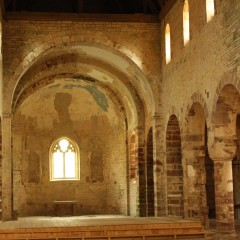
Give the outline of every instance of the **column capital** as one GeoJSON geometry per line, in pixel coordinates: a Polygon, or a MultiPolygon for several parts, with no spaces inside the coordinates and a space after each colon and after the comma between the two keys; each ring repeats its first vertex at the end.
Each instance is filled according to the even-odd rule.
{"type": "Polygon", "coordinates": [[[160,113],[154,113],[156,114],[152,115],[152,120],[158,120],[162,118],[160,113]]]}
{"type": "Polygon", "coordinates": [[[3,113],[2,116],[2,118],[10,118],[11,119],[13,115],[11,114],[13,113],[3,113]]]}
{"type": "Polygon", "coordinates": [[[233,158],[212,158],[212,161],[215,162],[224,162],[233,161],[233,158]]]}

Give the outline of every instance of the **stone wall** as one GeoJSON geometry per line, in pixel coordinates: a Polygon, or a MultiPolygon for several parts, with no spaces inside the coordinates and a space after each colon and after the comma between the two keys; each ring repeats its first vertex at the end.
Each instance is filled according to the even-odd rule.
{"type": "MultiPolygon", "coordinates": [[[[239,30],[240,6],[239,1],[234,0],[228,1],[215,0],[215,15],[211,21],[207,22],[206,17],[206,1],[199,1],[189,0],[190,28],[190,40],[184,47],[183,40],[183,21],[182,21],[184,1],[177,1],[173,7],[161,22],[161,63],[162,71],[161,75],[162,103],[162,132],[166,132],[169,118],[172,114],[176,115],[179,122],[182,138],[184,181],[190,183],[184,186],[184,191],[185,201],[184,208],[185,216],[190,216],[190,208],[194,205],[188,201],[193,197],[192,192],[204,196],[206,186],[206,175],[203,160],[206,165],[206,152],[203,151],[207,145],[210,158],[217,161],[232,160],[236,149],[236,119],[237,107],[239,104],[239,81],[240,77],[239,73],[240,59],[238,53],[240,49],[240,37],[239,30]],[[169,22],[171,31],[171,60],[167,65],[165,59],[165,26],[169,22]],[[197,121],[192,125],[190,124],[189,113],[191,116],[192,106],[197,103],[200,104],[203,118],[201,121],[197,121]],[[203,129],[198,134],[195,130],[199,128],[204,129],[205,122],[207,127],[206,134],[203,129]],[[193,168],[198,169],[193,176],[192,173],[193,168]],[[202,142],[207,134],[205,143],[202,142]],[[229,88],[223,88],[229,84],[229,88]]],[[[217,208],[217,224],[221,229],[232,229],[233,208],[232,195],[230,183],[232,176],[228,175],[229,171],[229,164],[218,162],[215,173],[215,183],[222,184],[220,188],[215,188],[217,208]],[[224,211],[224,206],[228,206],[229,212],[224,211]],[[227,174],[220,176],[223,170],[227,174]]],[[[197,198],[201,203],[193,202],[199,206],[197,207],[202,209],[202,219],[205,219],[208,208],[206,201],[210,197],[206,196],[208,198],[197,198]]],[[[165,156],[167,141],[163,134],[161,142],[163,154],[165,156]]],[[[213,211],[214,204],[207,201],[210,206],[213,211]]],[[[207,171],[212,173],[212,165],[207,171]]],[[[212,181],[208,174],[207,181],[212,181]]]]}
{"type": "Polygon", "coordinates": [[[166,140],[166,164],[167,172],[166,170],[167,184],[167,197],[168,215],[179,216],[183,216],[183,170],[182,163],[181,142],[181,138],[179,125],[176,116],[172,115],[169,120],[167,129],[166,140]]]}
{"type": "MultiPolygon", "coordinates": [[[[32,14],[29,18],[21,15],[12,17],[4,22],[3,48],[4,56],[4,113],[13,113],[12,130],[14,183],[13,181],[14,210],[18,211],[20,216],[53,213],[53,200],[60,200],[67,197],[78,201],[76,208],[76,214],[105,213],[113,213],[138,215],[142,213],[146,215],[147,210],[146,187],[146,176],[144,171],[141,180],[139,176],[145,168],[146,154],[145,142],[147,130],[152,126],[152,116],[160,105],[158,90],[160,67],[159,23],[151,21],[147,23],[135,22],[109,22],[80,20],[69,15],[62,22],[56,19],[40,20],[32,14]],[[81,155],[81,179],[77,182],[49,182],[48,148],[54,140],[62,134],[74,139],[79,144],[81,155]],[[131,159],[129,152],[132,132],[136,132],[136,147],[132,147],[136,155],[136,160],[131,159]],[[108,96],[107,102],[103,99],[102,95],[108,96]]],[[[10,187],[8,178],[3,177],[9,200],[5,200],[5,208],[10,209],[10,187]]],[[[152,197],[151,214],[154,214],[154,205],[152,197]]],[[[151,183],[151,191],[153,196],[153,183],[151,183]]],[[[150,180],[153,182],[153,171],[150,180]]],[[[9,144],[5,143],[6,149],[9,144]]]]}
{"type": "Polygon", "coordinates": [[[13,162],[14,210],[18,211],[19,216],[46,215],[55,215],[53,201],[58,200],[76,200],[77,202],[73,213],[77,215],[88,214],[127,214],[127,201],[126,162],[126,144],[125,121],[114,104],[110,99],[105,91],[94,87],[87,84],[83,85],[75,82],[66,81],[57,81],[53,84],[41,89],[27,98],[19,108],[14,116],[13,123],[13,162]],[[80,151],[80,180],[64,181],[50,181],[50,147],[53,141],[58,138],[64,136],[73,140],[78,144],[80,151]],[[68,84],[72,84],[70,89],[68,84]]]}
{"type": "MultiPolygon", "coordinates": [[[[217,225],[223,229],[231,229],[233,225],[233,196],[232,161],[236,154],[236,120],[239,107],[240,77],[239,65],[240,39],[240,4],[238,0],[215,1],[215,15],[211,21],[207,22],[205,6],[206,0],[189,0],[190,24],[190,40],[184,47],[182,15],[184,1],[178,0],[161,22],[136,23],[104,22],[83,22],[77,19],[58,21],[54,19],[40,21],[36,18],[31,20],[18,20],[10,19],[4,22],[3,37],[4,71],[4,102],[3,106],[5,113],[14,115],[13,143],[15,179],[20,180],[18,169],[24,159],[36,160],[37,164],[25,166],[35,172],[37,165],[41,169],[41,157],[35,157],[43,150],[27,149],[25,155],[20,157],[28,142],[35,142],[31,138],[27,141],[22,139],[25,131],[19,132],[22,127],[17,125],[28,121],[29,135],[37,125],[32,123],[31,116],[36,113],[32,110],[28,120],[21,117],[28,99],[41,89],[61,79],[65,81],[70,79],[83,80],[84,84],[88,83],[97,84],[97,89],[105,89],[111,99],[119,108],[114,112],[121,115],[117,118],[121,126],[126,126],[126,136],[122,133],[111,142],[109,135],[105,134],[108,163],[118,164],[118,161],[112,159],[120,155],[116,146],[120,137],[121,162],[126,164],[125,170],[115,172],[116,176],[105,191],[114,196],[133,196],[133,200],[128,199],[129,206],[139,206],[129,212],[143,216],[148,212],[153,213],[153,205],[148,210],[148,202],[152,201],[154,195],[154,211],[160,215],[166,215],[169,204],[173,204],[174,200],[168,199],[168,190],[173,189],[173,183],[166,187],[170,174],[175,172],[174,181],[182,168],[183,193],[179,193],[181,180],[176,184],[178,193],[183,196],[177,200],[179,212],[170,210],[175,215],[201,218],[206,224],[208,211],[216,207],[217,225]],[[165,59],[165,25],[170,23],[171,35],[171,60],[167,65],[165,59]],[[172,115],[178,130],[176,149],[171,148],[171,140],[174,144],[174,136],[168,128],[172,115]],[[206,181],[213,181],[213,164],[215,185],[211,184],[209,189],[215,189],[216,205],[209,201],[206,181]],[[168,166],[171,151],[178,157],[168,166]],[[137,149],[133,145],[131,138],[134,131],[136,135],[137,149]],[[152,167],[145,164],[153,160],[154,175],[150,174],[152,167]],[[127,191],[123,186],[127,178],[129,182],[127,191]],[[120,187],[114,187],[118,182],[114,179],[121,179],[120,187]],[[135,157],[139,167],[134,166],[135,157]],[[154,194],[151,189],[154,181],[154,194]],[[134,176],[136,169],[139,175],[134,176]],[[152,129],[152,135],[147,133],[152,129]],[[126,142],[122,139],[127,136],[126,142]]],[[[107,176],[91,163],[94,174],[86,174],[86,179],[105,180],[107,176]]],[[[68,126],[69,114],[61,110],[60,117],[68,126]]],[[[97,152],[90,156],[100,159],[105,155],[99,146],[97,152]]],[[[26,177],[31,182],[40,181],[42,172],[33,177],[26,177]]],[[[47,137],[47,144],[43,145],[45,149],[55,139],[47,137]]],[[[84,158],[90,158],[85,154],[90,150],[87,143],[84,158]]],[[[82,136],[81,123],[76,131],[82,136]]],[[[117,206],[125,212],[126,207],[122,201],[124,207],[117,206]]],[[[111,167],[106,165],[106,170],[110,173],[111,167]]],[[[100,161],[98,166],[104,166],[104,161],[100,161]]],[[[93,124],[93,128],[98,131],[98,127],[93,124]]],[[[39,136],[34,133],[33,139],[39,136]]],[[[87,172],[91,169],[84,166],[87,172]]],[[[106,118],[111,120],[112,114],[106,118]]],[[[103,130],[108,128],[104,125],[103,130]]],[[[47,161],[45,156],[45,167],[47,161]]]]}

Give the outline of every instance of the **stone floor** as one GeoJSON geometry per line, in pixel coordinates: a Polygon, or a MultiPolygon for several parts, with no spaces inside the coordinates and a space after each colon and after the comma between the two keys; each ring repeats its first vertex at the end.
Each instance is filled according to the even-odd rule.
{"type": "MultiPolygon", "coordinates": [[[[91,226],[108,225],[121,224],[156,223],[163,223],[180,222],[189,221],[180,218],[162,217],[153,217],[145,218],[133,217],[114,215],[88,215],[84,216],[77,216],[55,217],[45,216],[23,217],[17,219],[19,220],[12,221],[0,222],[0,229],[19,228],[28,228],[57,227],[80,226],[91,226]]],[[[216,234],[215,240],[240,240],[240,220],[236,224],[236,234],[232,235],[228,234],[216,234]]],[[[210,231],[215,231],[214,226],[214,220],[212,220],[210,224],[210,231]]]]}
{"type": "MultiPolygon", "coordinates": [[[[216,233],[214,240],[240,240],[240,219],[235,221],[235,226],[236,232],[235,234],[231,234],[227,233],[226,234],[220,233],[216,233]]],[[[213,220],[208,221],[210,222],[210,229],[207,230],[214,231],[215,231],[215,220],[211,219],[213,220]]]]}
{"type": "Polygon", "coordinates": [[[144,217],[138,218],[140,217],[135,217],[116,215],[87,215],[85,216],[78,216],[56,217],[45,216],[23,217],[19,218],[15,221],[0,222],[0,229],[15,228],[22,228],[53,227],[57,227],[80,226],[92,226],[107,225],[130,224],[153,223],[164,223],[179,222],[183,222],[188,221],[181,218],[157,217],[150,217],[146,218],[144,217]]]}

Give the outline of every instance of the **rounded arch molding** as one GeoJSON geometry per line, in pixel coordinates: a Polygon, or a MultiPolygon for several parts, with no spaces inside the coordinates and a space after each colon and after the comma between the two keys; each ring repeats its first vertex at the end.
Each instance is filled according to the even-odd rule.
{"type": "MultiPolygon", "coordinates": [[[[16,65],[11,68],[15,68],[12,75],[8,76],[6,80],[4,95],[4,100],[5,98],[3,109],[4,113],[8,113],[13,100],[13,96],[16,88],[20,80],[24,75],[36,62],[45,57],[49,54],[59,51],[68,50],[75,47],[89,47],[99,49],[111,54],[115,58],[123,63],[128,66],[128,70],[127,67],[124,72],[125,76],[128,78],[130,86],[132,84],[136,89],[142,100],[146,102],[147,111],[151,113],[155,113],[155,103],[156,101],[149,83],[146,77],[142,71],[136,63],[121,51],[121,47],[114,42],[106,38],[106,44],[99,43],[99,39],[98,41],[97,38],[83,36],[79,36],[73,40],[69,37],[61,37],[63,36],[52,39],[51,42],[42,43],[41,41],[37,47],[32,46],[21,62],[17,58],[12,62],[16,62],[16,65]]],[[[112,64],[112,67],[120,66],[112,64]]]]}
{"type": "Polygon", "coordinates": [[[240,82],[238,77],[237,76],[236,72],[232,73],[229,72],[225,74],[220,81],[216,89],[216,91],[213,100],[212,110],[211,119],[211,123],[213,123],[213,118],[215,111],[216,113],[217,106],[217,102],[224,87],[228,85],[232,85],[240,94],[240,82]]]}
{"type": "Polygon", "coordinates": [[[209,110],[208,110],[206,102],[204,98],[200,92],[195,92],[191,97],[189,102],[186,108],[185,117],[186,121],[188,117],[187,117],[192,108],[194,104],[198,103],[202,108],[205,116],[206,125],[208,126],[209,124],[209,110]]]}
{"type": "Polygon", "coordinates": [[[168,112],[167,117],[166,115],[166,120],[164,126],[164,132],[166,136],[166,132],[169,120],[170,120],[171,116],[175,116],[177,118],[180,129],[180,133],[182,133],[182,130],[181,117],[179,113],[179,112],[175,106],[172,106],[168,112]]]}

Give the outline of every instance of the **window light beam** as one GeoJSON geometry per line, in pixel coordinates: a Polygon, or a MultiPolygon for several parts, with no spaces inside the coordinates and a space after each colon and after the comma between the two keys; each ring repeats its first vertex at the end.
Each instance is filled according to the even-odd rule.
{"type": "Polygon", "coordinates": [[[190,31],[189,14],[189,5],[188,0],[185,0],[183,10],[183,33],[184,45],[185,47],[188,42],[189,42],[190,38],[190,31]]]}
{"type": "Polygon", "coordinates": [[[170,26],[171,25],[167,24],[165,30],[165,50],[166,64],[168,64],[171,60],[171,37],[170,30],[170,26]]]}

